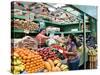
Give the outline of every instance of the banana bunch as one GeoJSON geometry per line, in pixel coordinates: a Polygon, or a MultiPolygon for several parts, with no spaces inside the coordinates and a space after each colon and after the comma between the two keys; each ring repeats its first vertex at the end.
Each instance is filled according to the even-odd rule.
{"type": "Polygon", "coordinates": [[[25,68],[21,61],[21,58],[16,54],[15,56],[15,54],[11,56],[11,72],[14,74],[19,74],[23,71],[24,71],[25,68]]]}
{"type": "Polygon", "coordinates": [[[88,55],[97,55],[96,49],[95,51],[93,48],[91,48],[88,53],[88,55]]]}
{"type": "Polygon", "coordinates": [[[61,61],[57,60],[55,60],[54,62],[54,66],[55,65],[60,68],[61,71],[68,71],[69,70],[67,65],[61,63],[61,61]]]}

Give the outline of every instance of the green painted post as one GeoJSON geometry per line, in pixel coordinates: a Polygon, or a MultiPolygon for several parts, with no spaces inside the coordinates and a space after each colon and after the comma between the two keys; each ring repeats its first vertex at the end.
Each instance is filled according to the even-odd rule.
{"type": "Polygon", "coordinates": [[[83,55],[84,65],[84,69],[86,69],[86,27],[85,16],[86,16],[84,12],[83,15],[83,23],[84,27],[83,31],[84,35],[83,40],[84,38],[83,43],[83,47],[84,51],[83,49],[83,55]]]}

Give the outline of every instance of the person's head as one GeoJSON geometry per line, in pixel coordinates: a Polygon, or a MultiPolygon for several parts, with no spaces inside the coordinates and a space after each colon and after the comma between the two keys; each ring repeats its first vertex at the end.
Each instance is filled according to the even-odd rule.
{"type": "Polygon", "coordinates": [[[77,41],[75,36],[73,34],[69,34],[67,38],[68,41],[71,41],[75,43],[77,48],[78,47],[80,46],[80,43],[77,42],[79,41],[77,41]]]}
{"type": "Polygon", "coordinates": [[[46,34],[46,30],[45,29],[41,29],[40,32],[42,34],[46,34]]]}
{"type": "Polygon", "coordinates": [[[75,36],[73,34],[69,34],[67,38],[69,40],[67,41],[72,41],[76,40],[75,36]]]}

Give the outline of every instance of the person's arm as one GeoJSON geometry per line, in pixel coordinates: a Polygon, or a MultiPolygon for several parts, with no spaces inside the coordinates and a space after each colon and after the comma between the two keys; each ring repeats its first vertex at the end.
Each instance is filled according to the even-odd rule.
{"type": "Polygon", "coordinates": [[[76,56],[77,54],[77,50],[75,49],[77,49],[75,45],[72,49],[72,52],[67,52],[65,53],[69,56],[76,56]]]}
{"type": "Polygon", "coordinates": [[[54,39],[56,40],[61,43],[62,43],[66,44],[67,40],[68,39],[64,40],[60,38],[56,38],[58,39],[54,39]]]}
{"type": "Polygon", "coordinates": [[[54,39],[61,43],[65,43],[65,41],[59,38],[60,39],[54,39]]]}
{"type": "Polygon", "coordinates": [[[41,34],[39,35],[45,39],[46,39],[50,38],[44,35],[41,34]]]}

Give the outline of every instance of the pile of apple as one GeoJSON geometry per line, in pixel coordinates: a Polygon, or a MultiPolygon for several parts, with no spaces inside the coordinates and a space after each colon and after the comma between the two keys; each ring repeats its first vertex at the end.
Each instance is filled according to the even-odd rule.
{"type": "Polygon", "coordinates": [[[47,59],[56,60],[54,59],[59,59],[55,53],[56,52],[52,52],[50,48],[46,47],[48,48],[42,48],[38,49],[39,54],[42,56],[42,59],[47,60],[47,59]]]}

